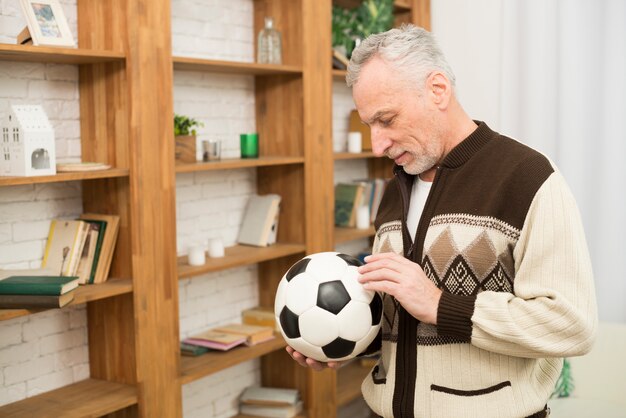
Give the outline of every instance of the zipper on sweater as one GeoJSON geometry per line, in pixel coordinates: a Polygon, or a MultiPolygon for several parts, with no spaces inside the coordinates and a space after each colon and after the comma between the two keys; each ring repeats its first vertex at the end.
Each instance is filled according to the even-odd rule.
{"type": "MultiPolygon", "coordinates": [[[[407,418],[414,417],[414,411],[417,357],[417,327],[420,322],[401,307],[399,314],[399,322],[398,327],[399,331],[396,354],[396,378],[393,399],[393,412],[395,417],[407,418]]],[[[407,250],[405,246],[405,257],[421,265],[420,260],[422,255],[422,251],[417,244],[423,244],[428,226],[424,221],[431,219],[433,210],[431,207],[440,172],[440,167],[437,168],[431,189],[418,224],[415,239],[407,250]]],[[[406,219],[410,196],[407,196],[407,191],[401,179],[398,179],[402,204],[402,212],[403,236],[405,240],[406,219]]]]}

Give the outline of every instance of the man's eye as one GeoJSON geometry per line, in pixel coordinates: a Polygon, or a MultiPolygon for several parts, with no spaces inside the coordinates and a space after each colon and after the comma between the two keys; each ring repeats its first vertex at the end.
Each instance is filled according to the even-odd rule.
{"type": "Polygon", "coordinates": [[[391,119],[380,120],[380,122],[383,127],[387,127],[390,126],[393,121],[393,118],[391,119]]]}

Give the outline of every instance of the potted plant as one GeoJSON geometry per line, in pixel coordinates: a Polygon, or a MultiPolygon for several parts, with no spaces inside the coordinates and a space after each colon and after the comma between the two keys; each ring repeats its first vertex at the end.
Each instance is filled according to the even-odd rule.
{"type": "Polygon", "coordinates": [[[333,50],[347,59],[351,57],[352,52],[358,42],[372,34],[386,31],[392,28],[394,18],[393,11],[393,0],[363,0],[358,7],[347,9],[341,6],[334,5],[332,11],[332,42],[333,50]]]}
{"type": "Polygon", "coordinates": [[[203,126],[203,124],[195,119],[182,115],[175,114],[174,117],[175,153],[175,159],[181,162],[191,163],[196,162],[196,130],[193,128],[203,126]]]}

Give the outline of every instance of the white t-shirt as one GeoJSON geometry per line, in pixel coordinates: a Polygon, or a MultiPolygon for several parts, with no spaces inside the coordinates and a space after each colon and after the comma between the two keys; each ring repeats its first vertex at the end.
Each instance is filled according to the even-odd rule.
{"type": "Polygon", "coordinates": [[[417,228],[419,221],[432,185],[432,182],[423,181],[418,175],[413,184],[411,193],[409,209],[407,217],[407,225],[412,241],[414,241],[417,228]]]}

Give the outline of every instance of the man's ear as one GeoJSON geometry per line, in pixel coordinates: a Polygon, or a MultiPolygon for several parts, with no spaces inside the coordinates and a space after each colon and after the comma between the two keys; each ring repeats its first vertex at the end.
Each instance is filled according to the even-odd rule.
{"type": "Polygon", "coordinates": [[[441,72],[434,71],[436,72],[431,73],[427,79],[426,88],[427,86],[427,92],[437,106],[441,109],[447,108],[452,94],[452,87],[450,82],[446,76],[441,72]]]}

